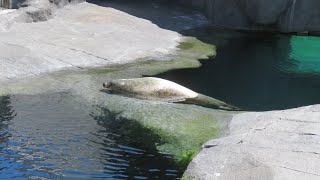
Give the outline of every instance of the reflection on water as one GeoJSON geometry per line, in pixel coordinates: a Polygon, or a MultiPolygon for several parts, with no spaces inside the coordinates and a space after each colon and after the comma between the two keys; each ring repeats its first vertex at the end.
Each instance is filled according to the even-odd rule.
{"type": "Polygon", "coordinates": [[[0,97],[0,179],[116,179],[175,179],[181,175],[170,156],[156,151],[154,143],[162,141],[156,135],[132,121],[123,120],[115,118],[108,110],[91,106],[80,99],[68,93],[55,93],[33,96],[22,96],[0,97]]]}
{"type": "Polygon", "coordinates": [[[203,66],[197,69],[175,70],[158,75],[160,77],[172,80],[197,91],[202,93],[230,103],[246,110],[251,110],[255,111],[285,109],[320,103],[320,66],[319,59],[320,55],[319,51],[320,43],[319,38],[290,36],[273,34],[257,34],[253,33],[249,34],[224,31],[218,31],[210,29],[199,29],[185,33],[191,35],[196,36],[203,41],[217,45],[217,57],[202,61],[203,66]]]}
{"type": "MultiPolygon", "coordinates": [[[[12,120],[16,115],[10,104],[10,97],[8,96],[0,96],[0,149],[2,149],[7,140],[10,136],[10,132],[8,128],[9,124],[10,124],[10,120],[12,120]]],[[[0,164],[0,170],[2,169],[0,164]]]]}
{"type": "Polygon", "coordinates": [[[132,120],[117,118],[115,118],[108,109],[100,108],[100,113],[97,115],[93,115],[93,118],[97,121],[100,126],[106,128],[102,131],[115,135],[111,138],[117,142],[117,144],[113,144],[113,146],[110,150],[121,155],[118,159],[125,159],[128,164],[131,168],[123,168],[120,172],[129,176],[131,175],[133,177],[135,175],[146,176],[152,179],[163,178],[168,179],[176,177],[180,177],[181,173],[177,171],[178,167],[176,167],[171,156],[167,154],[159,154],[155,145],[163,142],[160,136],[156,134],[151,130],[144,127],[139,123],[132,120]]]}

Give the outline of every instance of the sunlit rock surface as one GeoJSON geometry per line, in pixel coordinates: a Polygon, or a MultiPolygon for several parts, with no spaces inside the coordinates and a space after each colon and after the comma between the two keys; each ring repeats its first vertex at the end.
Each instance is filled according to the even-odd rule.
{"type": "Polygon", "coordinates": [[[320,138],[319,134],[320,126],[320,105],[314,105],[300,108],[281,111],[277,111],[256,113],[245,113],[234,116],[229,125],[230,134],[223,138],[212,140],[206,143],[201,151],[193,160],[190,164],[185,174],[185,179],[260,179],[319,179],[319,175],[320,162],[319,158],[320,138]]]}
{"type": "Polygon", "coordinates": [[[82,3],[68,6],[56,11],[54,18],[47,21],[34,23],[12,23],[9,28],[0,33],[0,57],[2,60],[0,66],[0,79],[11,79],[44,73],[58,70],[64,68],[78,68],[102,66],[113,64],[122,64],[132,62],[140,58],[147,58],[159,59],[163,56],[174,52],[181,38],[178,33],[160,28],[156,25],[147,20],[135,17],[112,8],[107,8],[87,3],[82,3]]]}
{"type": "Polygon", "coordinates": [[[1,9],[0,7],[0,15],[6,14],[9,13],[17,11],[14,9],[1,9]]]}

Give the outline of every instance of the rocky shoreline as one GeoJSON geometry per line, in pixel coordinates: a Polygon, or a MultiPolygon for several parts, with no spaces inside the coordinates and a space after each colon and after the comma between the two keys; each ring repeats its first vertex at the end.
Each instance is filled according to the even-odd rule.
{"type": "Polygon", "coordinates": [[[212,137],[216,137],[226,126],[232,112],[213,111],[209,109],[195,106],[143,101],[119,96],[109,95],[101,91],[102,83],[110,79],[140,77],[144,75],[152,75],[172,69],[185,68],[196,68],[202,65],[197,59],[207,59],[215,54],[215,46],[204,43],[195,38],[185,37],[174,31],[163,29],[149,21],[139,18],[109,7],[103,7],[88,3],[81,3],[74,5],[69,5],[57,10],[54,17],[46,21],[34,23],[16,22],[11,27],[0,33],[1,40],[0,45],[4,61],[0,64],[0,95],[6,95],[13,96],[18,94],[35,96],[48,93],[69,94],[76,97],[81,97],[79,101],[85,100],[87,104],[101,110],[93,113],[98,117],[108,116],[105,112],[118,115],[116,119],[130,124],[137,123],[163,139],[162,143],[156,146],[157,150],[168,153],[174,156],[176,163],[185,168],[195,153],[199,151],[201,145],[212,137]],[[208,123],[202,134],[194,136],[198,129],[208,123]],[[159,122],[163,122],[161,127],[159,122]]]}
{"type": "Polygon", "coordinates": [[[128,121],[136,121],[164,139],[164,143],[157,146],[159,151],[168,151],[173,154],[179,163],[187,163],[193,158],[183,178],[188,179],[318,179],[320,175],[317,170],[319,169],[319,140],[320,107],[317,105],[288,110],[267,112],[252,112],[235,115],[231,112],[220,111],[194,106],[142,101],[109,95],[99,92],[102,81],[113,78],[139,77],[143,75],[151,75],[171,69],[178,68],[194,68],[201,65],[197,59],[204,59],[215,54],[215,48],[194,38],[186,38],[174,31],[163,29],[147,20],[141,19],[115,9],[103,7],[88,3],[84,3],[67,6],[61,9],[55,9],[68,3],[57,3],[32,6],[15,11],[0,15],[0,57],[2,61],[0,65],[0,94],[42,94],[46,92],[53,92],[77,94],[92,104],[106,108],[120,119],[128,121]],[[66,73],[60,70],[69,68],[76,69],[79,73],[66,73]],[[203,145],[202,150],[194,157],[203,143],[209,139],[221,137],[211,140],[203,145]],[[185,46],[187,51],[177,52],[185,46]],[[129,65],[139,61],[142,65],[129,65]],[[93,67],[106,67],[99,69],[89,69],[93,67]],[[36,76],[49,73],[54,72],[48,75],[36,76]]]}
{"type": "MultiPolygon", "coordinates": [[[[184,46],[188,45],[187,50],[180,46],[181,50],[174,55],[168,55],[166,61],[158,61],[152,60],[135,63],[98,68],[70,70],[59,71],[23,79],[17,79],[14,81],[0,82],[0,96],[13,96],[18,95],[27,96],[37,96],[55,93],[63,95],[72,96],[72,101],[85,103],[93,109],[92,115],[104,119],[114,119],[115,122],[106,122],[104,123],[119,124],[122,128],[136,131],[129,125],[136,124],[148,132],[145,139],[152,137],[159,137],[160,142],[149,142],[158,151],[173,156],[174,162],[183,170],[205,142],[213,137],[217,137],[224,132],[233,114],[238,112],[215,110],[192,105],[167,103],[163,102],[140,100],[117,95],[110,94],[100,91],[102,88],[102,83],[112,79],[141,77],[142,76],[151,76],[171,69],[190,68],[196,68],[200,66],[198,59],[205,59],[215,54],[215,50],[214,46],[206,44],[194,38],[189,38],[184,41],[184,46]]],[[[139,137],[138,141],[143,137],[139,137]]]]}

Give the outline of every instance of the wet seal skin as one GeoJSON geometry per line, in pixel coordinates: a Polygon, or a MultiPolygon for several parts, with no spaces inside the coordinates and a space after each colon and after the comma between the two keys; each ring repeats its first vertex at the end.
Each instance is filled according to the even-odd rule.
{"type": "Polygon", "coordinates": [[[123,79],[111,80],[105,83],[103,83],[104,91],[110,93],[115,93],[132,97],[140,99],[152,100],[170,102],[176,102],[188,104],[192,104],[216,109],[228,110],[232,111],[241,109],[235,107],[224,102],[211,97],[200,94],[193,91],[174,82],[159,78],[151,77],[145,77],[143,78],[123,79]]]}

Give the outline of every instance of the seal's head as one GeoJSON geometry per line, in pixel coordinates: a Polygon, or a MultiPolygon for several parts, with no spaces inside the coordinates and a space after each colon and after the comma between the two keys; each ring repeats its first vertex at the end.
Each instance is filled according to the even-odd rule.
{"type": "Polygon", "coordinates": [[[111,80],[105,83],[103,83],[103,88],[104,86],[105,90],[110,91],[114,91],[118,92],[119,91],[123,91],[124,88],[125,90],[125,86],[126,82],[125,84],[124,80],[111,80]]]}
{"type": "Polygon", "coordinates": [[[103,83],[103,87],[108,90],[111,90],[112,88],[112,83],[110,80],[109,82],[103,83]]]}

